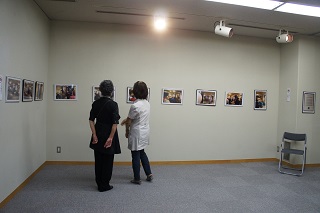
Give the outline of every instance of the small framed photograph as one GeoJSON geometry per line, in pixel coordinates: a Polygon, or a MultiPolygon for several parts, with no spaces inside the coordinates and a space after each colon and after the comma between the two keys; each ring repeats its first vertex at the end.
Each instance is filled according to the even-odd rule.
{"type": "Polygon", "coordinates": [[[309,92],[305,91],[303,92],[302,109],[302,113],[307,113],[314,114],[315,112],[315,103],[316,93],[314,92],[309,92]]]}
{"type": "Polygon", "coordinates": [[[13,77],[6,76],[6,102],[18,102],[20,101],[21,89],[21,79],[13,77]]]}
{"type": "Polygon", "coordinates": [[[71,84],[55,84],[54,87],[54,100],[71,101],[77,100],[78,93],[77,88],[78,90],[77,85],[71,84]]]}
{"type": "Polygon", "coordinates": [[[267,90],[254,90],[254,110],[266,110],[267,108],[267,90]]]}
{"type": "MultiPolygon", "coordinates": [[[[133,93],[133,87],[127,87],[127,98],[126,102],[129,103],[133,103],[136,99],[136,98],[133,93]]],[[[150,96],[150,88],[148,88],[148,95],[147,99],[149,102],[150,96]]]]}
{"type": "Polygon", "coordinates": [[[0,101],[2,100],[2,96],[3,92],[2,94],[3,89],[2,91],[3,78],[1,74],[0,76],[0,101]]]}
{"type": "Polygon", "coordinates": [[[42,82],[36,81],[35,84],[35,92],[34,99],[35,101],[39,101],[43,100],[44,88],[44,83],[42,82]]]}
{"type": "Polygon", "coordinates": [[[171,105],[182,105],[183,103],[183,89],[164,88],[163,88],[162,91],[162,104],[171,105]]]}
{"type": "Polygon", "coordinates": [[[243,99],[244,93],[240,92],[226,92],[225,101],[225,106],[243,106],[243,99]]]}
{"type": "MultiPolygon", "coordinates": [[[[99,89],[99,86],[93,86],[92,89],[92,101],[98,100],[101,96],[101,93],[99,89]]],[[[114,90],[111,96],[111,98],[114,102],[116,99],[116,89],[114,86],[114,90]]]]}
{"type": "Polygon", "coordinates": [[[196,105],[211,106],[216,106],[216,98],[217,94],[216,90],[205,90],[197,89],[196,92],[196,105]]]}
{"type": "Polygon", "coordinates": [[[24,79],[23,82],[23,88],[22,101],[25,102],[29,102],[33,101],[33,96],[34,92],[33,94],[34,88],[34,81],[32,81],[24,79]]]}

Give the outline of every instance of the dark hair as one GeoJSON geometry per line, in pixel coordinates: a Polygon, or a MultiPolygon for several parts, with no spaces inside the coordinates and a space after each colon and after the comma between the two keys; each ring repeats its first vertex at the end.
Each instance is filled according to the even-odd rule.
{"type": "Polygon", "coordinates": [[[111,96],[112,92],[113,92],[114,88],[113,84],[111,80],[105,80],[101,82],[99,87],[100,93],[101,91],[102,96],[111,96]]]}
{"type": "Polygon", "coordinates": [[[134,84],[133,91],[133,92],[136,98],[139,99],[147,99],[148,93],[148,89],[146,84],[142,81],[138,81],[134,84]]]}

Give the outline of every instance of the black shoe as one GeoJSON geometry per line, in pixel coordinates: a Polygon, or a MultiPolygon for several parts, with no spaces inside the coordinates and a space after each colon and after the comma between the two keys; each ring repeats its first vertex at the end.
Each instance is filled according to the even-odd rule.
{"type": "Polygon", "coordinates": [[[151,174],[149,175],[148,175],[146,180],[150,182],[153,180],[153,175],[151,174]]]}
{"type": "Polygon", "coordinates": [[[102,188],[98,187],[98,191],[101,192],[109,191],[109,190],[113,189],[113,186],[111,185],[107,186],[109,187],[104,187],[102,188]]]}
{"type": "Polygon", "coordinates": [[[129,182],[140,185],[141,184],[141,180],[136,180],[134,179],[129,182]]]}

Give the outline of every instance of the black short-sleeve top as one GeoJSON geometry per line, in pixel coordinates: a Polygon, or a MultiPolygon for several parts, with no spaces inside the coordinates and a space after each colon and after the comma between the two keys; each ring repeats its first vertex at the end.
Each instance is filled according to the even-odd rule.
{"type": "Polygon", "coordinates": [[[91,108],[89,120],[94,121],[96,120],[95,126],[96,132],[98,139],[98,143],[93,145],[90,141],[90,148],[94,149],[94,150],[108,154],[117,154],[121,153],[120,145],[119,141],[118,132],[116,131],[113,138],[112,146],[107,149],[103,147],[110,134],[113,124],[119,124],[120,115],[119,114],[118,104],[110,98],[106,97],[102,97],[92,103],[92,108],[91,108]]]}

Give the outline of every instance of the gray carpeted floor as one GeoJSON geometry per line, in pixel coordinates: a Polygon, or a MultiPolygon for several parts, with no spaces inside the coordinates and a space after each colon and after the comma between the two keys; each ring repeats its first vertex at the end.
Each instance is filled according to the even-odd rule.
{"type": "Polygon", "coordinates": [[[132,171],[130,166],[115,166],[111,184],[115,187],[111,191],[103,192],[98,192],[94,181],[94,167],[85,165],[47,165],[10,201],[2,208],[0,212],[13,213],[21,212],[25,213],[52,212],[66,213],[92,212],[97,213],[102,212],[127,213],[150,212],[155,213],[160,212],[187,213],[206,212],[210,213],[239,212],[247,213],[254,212],[263,213],[286,212],[290,213],[297,212],[320,212],[320,168],[307,168],[304,175],[300,177],[281,174],[277,171],[277,163],[270,162],[262,163],[224,164],[198,165],[151,166],[155,178],[152,183],[143,181],[141,185],[135,185],[131,183],[132,171]]]}

